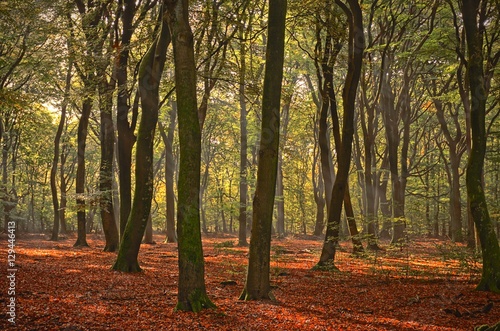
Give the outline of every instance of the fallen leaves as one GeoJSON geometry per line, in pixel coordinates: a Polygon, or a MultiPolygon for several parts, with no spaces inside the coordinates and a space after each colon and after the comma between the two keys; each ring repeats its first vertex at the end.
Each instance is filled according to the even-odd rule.
{"type": "MultiPolygon", "coordinates": [[[[367,255],[361,258],[351,257],[349,245],[337,254],[336,265],[340,271],[311,271],[319,256],[322,241],[291,238],[273,241],[271,256],[271,278],[276,301],[248,302],[237,300],[245,281],[248,248],[236,247],[237,238],[204,238],[205,267],[207,292],[218,308],[206,310],[196,314],[187,312],[174,312],[177,297],[177,249],[175,244],[166,244],[157,236],[158,245],[142,245],[139,260],[144,271],[137,274],[116,273],[110,269],[117,255],[102,252],[104,244],[101,238],[92,235],[89,239],[90,248],[72,248],[73,238],[68,238],[56,243],[48,241],[38,236],[30,236],[18,239],[17,320],[16,329],[21,330],[114,330],[337,330],[472,330],[475,325],[493,324],[500,320],[500,295],[474,291],[475,279],[471,283],[471,273],[460,269],[459,261],[443,261],[436,249],[436,241],[418,240],[405,252],[388,250],[367,255]]],[[[5,313],[1,311],[0,330],[8,325],[5,313]]],[[[6,303],[6,292],[2,291],[0,302],[6,303]]],[[[7,254],[2,246],[0,254],[7,254]]],[[[4,279],[5,267],[0,276],[4,279]]]]}

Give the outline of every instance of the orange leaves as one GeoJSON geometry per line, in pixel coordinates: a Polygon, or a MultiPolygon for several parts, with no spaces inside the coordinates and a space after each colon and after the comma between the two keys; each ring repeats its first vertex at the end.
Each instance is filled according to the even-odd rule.
{"type": "MultiPolygon", "coordinates": [[[[164,244],[161,237],[155,238],[157,245],[143,245],[138,257],[145,271],[137,274],[125,274],[109,270],[117,255],[102,252],[103,240],[89,236],[90,248],[76,249],[72,247],[74,239],[66,239],[56,243],[37,237],[24,236],[17,244],[19,270],[17,276],[18,330],[30,330],[35,325],[41,329],[110,330],[374,330],[471,330],[476,325],[493,324],[500,319],[500,295],[473,291],[475,283],[469,283],[469,274],[460,268],[459,261],[451,258],[445,261],[436,247],[437,241],[421,240],[411,243],[408,249],[371,253],[362,258],[353,258],[349,245],[342,243],[342,249],[337,255],[336,263],[341,272],[311,271],[319,256],[321,241],[290,238],[274,241],[271,253],[271,279],[277,302],[246,302],[237,299],[242,290],[245,278],[247,259],[247,248],[231,247],[221,244],[228,238],[204,238],[207,295],[220,308],[196,313],[174,312],[177,296],[177,249],[175,244],[164,244]]],[[[7,325],[7,320],[0,314],[0,329],[7,325]]],[[[0,254],[6,254],[4,247],[0,247],[0,254]]],[[[3,291],[0,300],[4,302],[5,295],[3,291]]]]}

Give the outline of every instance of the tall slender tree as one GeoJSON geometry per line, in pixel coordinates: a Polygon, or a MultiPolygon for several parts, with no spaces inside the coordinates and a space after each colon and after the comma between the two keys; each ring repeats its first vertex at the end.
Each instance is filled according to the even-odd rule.
{"type": "Polygon", "coordinates": [[[342,94],[344,111],[343,116],[342,136],[340,147],[337,151],[338,157],[338,171],[332,191],[327,227],[321,255],[318,263],[318,267],[335,267],[333,263],[336,251],[336,245],[338,241],[342,207],[342,205],[348,185],[348,178],[350,166],[354,129],[355,100],[360,77],[364,48],[364,38],[362,14],[360,6],[357,0],[347,0],[348,6],[339,0],[334,1],[342,8],[348,18],[349,25],[348,48],[348,69],[342,94]]]}
{"type": "MultiPolygon", "coordinates": [[[[71,80],[73,67],[73,63],[72,59],[69,59],[65,82],[64,97],[61,106],[61,113],[59,122],[54,141],[54,155],[50,175],[50,182],[54,215],[53,220],[54,220],[51,240],[57,241],[60,229],[61,220],[60,215],[60,206],[57,191],[56,175],[59,161],[60,147],[60,142],[63,132],[66,120],[67,107],[69,102],[69,94],[71,86],[71,80]]],[[[66,192],[61,192],[61,200],[63,199],[62,196],[66,192]]]]}
{"type": "Polygon", "coordinates": [[[204,264],[201,238],[200,215],[200,179],[201,157],[201,125],[198,114],[196,88],[196,69],[193,44],[193,35],[189,24],[187,0],[167,0],[168,21],[171,30],[174,55],[176,91],[178,114],[180,152],[178,190],[177,227],[179,260],[178,302],[175,309],[197,312],[204,308],[216,307],[207,296],[204,279],[204,264]]]}
{"type": "Polygon", "coordinates": [[[252,230],[250,242],[248,270],[245,287],[239,299],[248,300],[273,299],[270,286],[270,253],[273,210],[276,184],[280,127],[280,106],[283,72],[286,10],[287,0],[269,0],[268,31],[264,85],[262,103],[262,117],[257,176],[257,184],[253,203],[252,230]]]}

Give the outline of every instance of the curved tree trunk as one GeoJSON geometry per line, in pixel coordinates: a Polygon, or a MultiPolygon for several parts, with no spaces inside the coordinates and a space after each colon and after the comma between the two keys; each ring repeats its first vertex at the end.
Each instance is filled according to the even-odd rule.
{"type": "Polygon", "coordinates": [[[344,113],[343,120],[341,147],[338,151],[338,170],[332,192],[327,228],[323,245],[322,251],[318,265],[320,267],[329,265],[335,268],[333,263],[336,251],[336,245],[338,241],[342,207],[348,185],[348,180],[351,158],[354,128],[355,101],[361,70],[364,47],[363,25],[361,9],[359,3],[355,0],[348,0],[349,8],[339,0],[335,1],[344,11],[348,17],[349,27],[349,46],[348,69],[342,96],[343,100],[344,113]]]}
{"type": "Polygon", "coordinates": [[[163,8],[160,14],[161,28],[153,43],[141,62],[139,70],[139,84],[142,114],[138,131],[136,155],[136,168],[135,175],[136,179],[134,197],[130,214],[122,237],[117,259],[112,269],[127,272],[137,272],[141,270],[137,259],[140,246],[150,214],[153,191],[153,142],[156,125],[158,118],[159,96],[159,87],[161,76],[166,58],[166,51],[170,41],[170,32],[164,19],[163,8]]]}

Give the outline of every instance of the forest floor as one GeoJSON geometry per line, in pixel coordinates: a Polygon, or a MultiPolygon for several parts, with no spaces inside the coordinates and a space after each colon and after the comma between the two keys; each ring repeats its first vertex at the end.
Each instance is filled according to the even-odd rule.
{"type": "MultiPolygon", "coordinates": [[[[320,239],[300,237],[273,239],[271,255],[271,278],[277,302],[249,302],[238,300],[245,281],[248,248],[236,247],[237,238],[231,236],[203,237],[207,294],[218,307],[198,313],[175,312],[178,276],[176,244],[163,243],[163,235],[155,235],[156,245],[142,245],[139,259],[143,272],[135,274],[120,273],[110,270],[116,254],[102,252],[104,245],[102,237],[93,234],[88,237],[89,248],[72,248],[75,238],[69,236],[55,243],[40,235],[23,235],[16,238],[15,313],[15,330],[261,330],[473,330],[474,326],[497,323],[500,319],[500,295],[474,291],[480,272],[480,261],[462,247],[436,239],[414,239],[403,249],[390,249],[387,243],[381,243],[385,250],[359,257],[352,256],[349,243],[341,243],[342,250],[336,256],[338,272],[310,270],[318,261],[322,243],[320,239]]],[[[6,307],[9,302],[7,270],[7,239],[2,237],[0,251],[3,263],[0,272],[1,295],[0,329],[10,329],[6,307]]]]}

